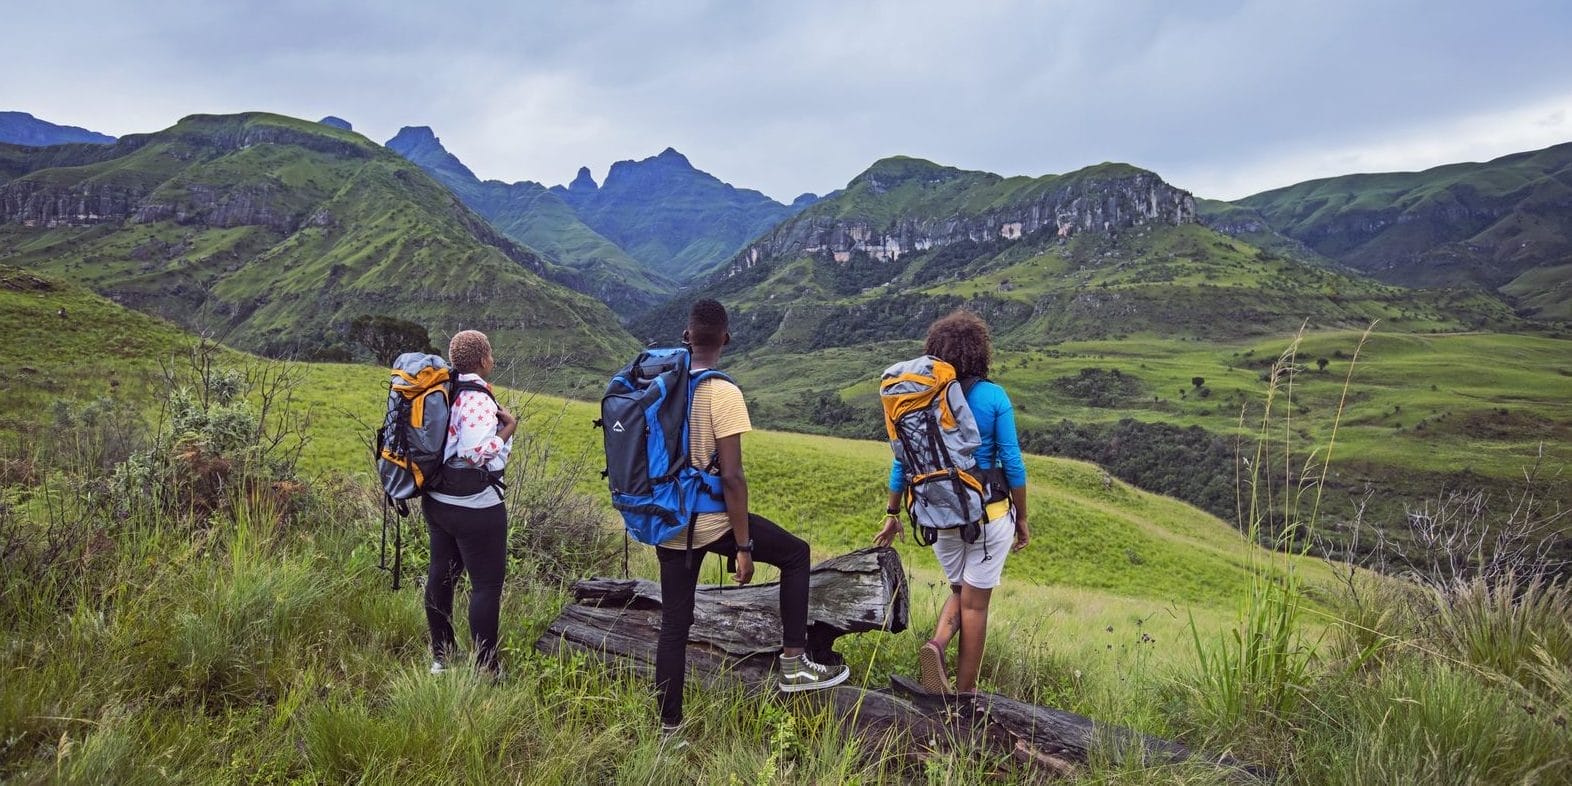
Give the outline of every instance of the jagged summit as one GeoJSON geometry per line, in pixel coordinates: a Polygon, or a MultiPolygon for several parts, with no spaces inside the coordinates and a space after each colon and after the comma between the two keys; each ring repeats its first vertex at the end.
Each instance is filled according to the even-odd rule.
{"type": "Polygon", "coordinates": [[[679,163],[684,166],[691,167],[693,166],[687,157],[672,147],[668,146],[659,154],[654,158],[657,160],[672,163],[679,163]]]}
{"type": "Polygon", "coordinates": [[[430,126],[404,126],[397,133],[386,145],[390,147],[396,144],[402,145],[427,144],[441,146],[440,140],[430,126]]]}
{"type": "Polygon", "coordinates": [[[549,191],[568,204],[582,220],[600,234],[619,245],[651,271],[680,282],[705,275],[749,242],[814,201],[802,199],[788,207],[757,191],[738,188],[694,166],[687,156],[669,146],[657,154],[643,159],[615,161],[598,187],[585,167],[568,186],[554,186],[549,191]]]}
{"type": "Polygon", "coordinates": [[[386,143],[386,147],[425,169],[449,172],[468,181],[477,179],[470,169],[443,147],[440,139],[429,126],[405,126],[391,139],[386,143]]]}
{"type": "Polygon", "coordinates": [[[571,192],[594,192],[598,187],[588,167],[580,167],[573,181],[568,184],[567,190],[571,192]]]}

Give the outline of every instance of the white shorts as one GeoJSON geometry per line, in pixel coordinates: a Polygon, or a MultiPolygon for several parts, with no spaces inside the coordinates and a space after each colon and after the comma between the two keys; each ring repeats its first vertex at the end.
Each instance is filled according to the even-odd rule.
{"type": "Polygon", "coordinates": [[[983,525],[982,532],[975,542],[968,544],[962,538],[960,528],[938,530],[938,540],[931,546],[950,585],[966,584],[978,589],[992,589],[1000,583],[1003,568],[1015,539],[1013,508],[1009,512],[983,525]]]}

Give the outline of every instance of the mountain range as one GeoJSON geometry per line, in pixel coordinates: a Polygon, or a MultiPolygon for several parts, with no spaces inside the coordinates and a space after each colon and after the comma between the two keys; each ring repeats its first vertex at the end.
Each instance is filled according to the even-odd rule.
{"type": "Polygon", "coordinates": [[[1357,174],[1309,181],[1225,203],[1202,203],[1201,212],[1207,224],[1248,239],[1277,233],[1320,256],[1379,279],[1408,287],[1473,287],[1502,295],[1528,316],[1550,320],[1572,320],[1572,142],[1540,150],[1509,155],[1482,163],[1458,163],[1416,172],[1357,174]]]}
{"type": "Polygon", "coordinates": [[[359,314],[388,315],[419,322],[439,338],[466,326],[487,330],[498,350],[499,365],[539,370],[557,363],[579,368],[608,369],[634,346],[606,305],[550,279],[562,272],[535,252],[504,237],[416,166],[364,137],[330,126],[260,112],[225,116],[193,115],[158,133],[126,136],[109,145],[69,145],[39,148],[0,146],[0,259],[81,281],[124,304],[168,318],[191,330],[212,333],[239,347],[276,355],[319,356],[346,349],[346,324],[359,314]]]}
{"type": "Polygon", "coordinates": [[[441,141],[428,126],[403,127],[385,146],[424,169],[505,235],[536,250],[575,273],[574,288],[598,298],[620,313],[642,312],[663,301],[676,290],[676,283],[629,256],[622,248],[582,222],[573,209],[540,183],[524,181],[509,184],[494,180],[483,181],[441,145],[441,141]]]}
{"type": "MultiPolygon", "coordinates": [[[[693,293],[718,297],[736,311],[746,329],[733,332],[740,348],[799,352],[917,336],[933,317],[963,305],[984,315],[1002,340],[1021,346],[1139,334],[1221,339],[1291,331],[1307,318],[1320,328],[1348,327],[1382,319],[1411,330],[1509,325],[1516,320],[1501,302],[1470,294],[1407,290],[1261,248],[1199,223],[1194,197],[1151,172],[1123,164],[1105,163],[1062,175],[1007,178],[902,156],[878,161],[844,188],[759,237],[693,293]]],[[[647,341],[675,334],[683,314],[676,302],[633,323],[635,335],[647,341]]]]}
{"type": "Polygon", "coordinates": [[[44,146],[79,143],[94,144],[109,144],[115,141],[114,137],[73,126],[58,125],[39,119],[28,113],[15,111],[0,111],[0,143],[28,146],[44,146]]]}
{"type": "Polygon", "coordinates": [[[621,246],[648,268],[681,283],[702,277],[723,263],[746,244],[815,201],[813,193],[800,196],[790,205],[781,204],[755,190],[739,189],[695,168],[685,156],[669,147],[655,157],[613,163],[603,184],[597,185],[585,167],[568,186],[554,186],[550,191],[573,208],[586,224],[621,246]]]}
{"type": "MultiPolygon", "coordinates": [[[[336,357],[351,353],[346,324],[361,313],[419,321],[438,340],[462,326],[487,330],[516,381],[592,398],[597,378],[647,342],[674,342],[693,298],[715,296],[733,313],[731,368],[747,390],[760,425],[869,437],[877,431],[876,375],[890,358],[912,354],[931,320],[961,306],[987,318],[1029,449],[1097,460],[1127,479],[1225,514],[1233,507],[1225,442],[1275,350],[1256,351],[1307,326],[1323,362],[1337,362],[1347,334],[1379,319],[1383,332],[1431,347],[1445,336],[1465,336],[1444,354],[1403,348],[1424,373],[1383,366],[1390,381],[1349,402],[1348,432],[1363,451],[1327,480],[1342,511],[1370,484],[1401,491],[1382,502],[1393,517],[1416,495],[1462,483],[1504,493],[1524,441],[1558,431],[1562,409],[1530,391],[1505,405],[1500,385],[1558,391],[1543,375],[1570,374],[1554,361],[1571,304],[1570,145],[1418,173],[1349,176],[1305,183],[1229,202],[1200,199],[1152,171],[1106,162],[1063,174],[1008,177],[898,155],[875,162],[838,191],[785,205],[703,173],[676,150],[615,164],[601,185],[584,169],[567,187],[483,180],[446,149],[430,127],[407,126],[382,147],[333,117],[316,123],[263,113],[187,117],[169,129],[98,144],[0,145],[0,262],[74,280],[118,301],[251,350],[283,356],[336,357]],[[1478,359],[1499,351],[1533,359],[1481,388],[1478,359]],[[538,374],[565,364],[575,375],[538,374]]],[[[1330,389],[1306,406],[1343,408],[1330,389]]]]}

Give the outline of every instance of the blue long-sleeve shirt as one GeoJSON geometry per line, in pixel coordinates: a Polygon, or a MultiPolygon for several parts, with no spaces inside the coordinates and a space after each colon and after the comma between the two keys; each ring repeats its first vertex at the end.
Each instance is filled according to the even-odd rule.
{"type": "MultiPolygon", "coordinates": [[[[1013,406],[1005,390],[996,383],[986,380],[977,382],[966,396],[967,403],[977,422],[982,444],[973,456],[981,469],[990,469],[996,466],[1002,467],[1008,484],[1012,489],[1025,487],[1027,478],[1021,452],[1013,412],[1013,406]]],[[[888,485],[890,491],[901,491],[905,489],[905,476],[900,461],[893,460],[888,485]]]]}

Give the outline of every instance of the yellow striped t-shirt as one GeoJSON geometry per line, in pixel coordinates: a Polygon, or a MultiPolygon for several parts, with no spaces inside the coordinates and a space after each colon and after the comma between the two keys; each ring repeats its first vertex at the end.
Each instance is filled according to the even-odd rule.
{"type": "MultiPolygon", "coordinates": [[[[692,464],[702,469],[709,467],[720,439],[751,431],[751,423],[745,400],[741,391],[736,385],[723,379],[712,378],[703,381],[696,387],[689,415],[689,445],[692,464]]],[[[697,548],[708,545],[722,537],[730,528],[728,516],[723,512],[697,514],[693,532],[693,546],[697,548]]],[[[688,533],[684,530],[661,544],[665,548],[686,549],[688,533]]]]}

